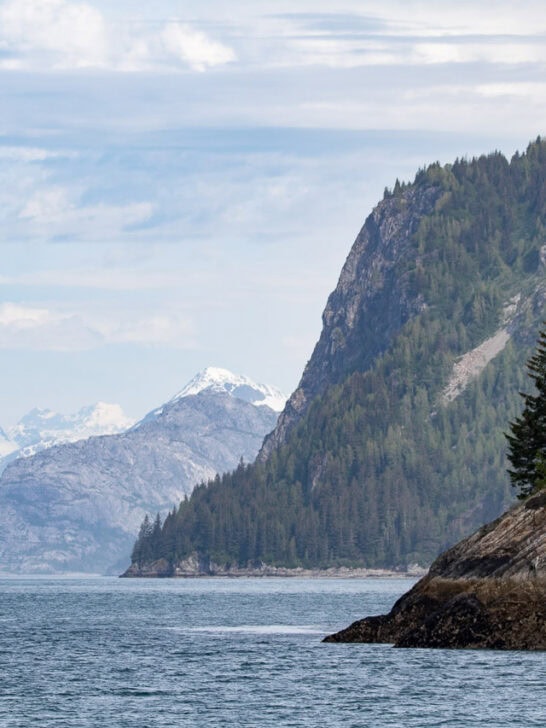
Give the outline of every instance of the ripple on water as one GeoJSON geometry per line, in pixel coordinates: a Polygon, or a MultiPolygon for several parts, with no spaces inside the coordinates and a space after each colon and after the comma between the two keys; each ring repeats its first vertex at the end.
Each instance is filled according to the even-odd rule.
{"type": "Polygon", "coordinates": [[[242,580],[237,583],[224,580],[161,581],[141,583],[113,580],[46,580],[0,582],[0,727],[5,728],[116,728],[244,726],[259,728],[288,726],[331,727],[415,728],[446,726],[460,728],[524,728],[546,725],[546,653],[396,650],[387,645],[323,645],[320,639],[365,614],[385,612],[409,584],[407,580],[242,580]]]}

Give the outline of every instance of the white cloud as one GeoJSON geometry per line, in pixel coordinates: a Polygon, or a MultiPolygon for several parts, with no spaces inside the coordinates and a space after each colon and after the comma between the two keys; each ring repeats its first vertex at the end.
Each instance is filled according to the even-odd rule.
{"type": "Polygon", "coordinates": [[[42,325],[50,320],[50,314],[47,309],[39,308],[32,308],[10,303],[0,304],[0,326],[13,327],[17,329],[31,328],[42,325]]]}
{"type": "Polygon", "coordinates": [[[191,347],[191,328],[185,319],[175,315],[157,314],[150,316],[146,316],[137,320],[125,322],[109,334],[108,339],[120,343],[146,344],[144,345],[156,344],[184,348],[191,347]]]}
{"type": "Polygon", "coordinates": [[[88,349],[102,343],[102,336],[90,328],[77,316],[52,311],[45,308],[39,308],[10,303],[0,304],[0,349],[29,349],[62,351],[88,349]]]}
{"type": "Polygon", "coordinates": [[[70,237],[76,240],[107,240],[119,234],[129,227],[145,223],[153,215],[154,207],[151,202],[135,202],[122,205],[100,203],[91,205],[81,204],[77,190],[71,190],[65,187],[52,185],[48,187],[42,187],[32,192],[19,210],[18,218],[25,226],[25,237],[38,235],[42,240],[57,236],[70,237]]]}
{"type": "Polygon", "coordinates": [[[52,187],[52,188],[41,190],[35,193],[26,203],[18,216],[23,219],[31,219],[39,224],[59,222],[69,214],[73,207],[70,201],[66,190],[60,187],[52,187]]]}
{"type": "Polygon", "coordinates": [[[128,311],[111,311],[63,310],[59,308],[47,308],[7,302],[0,305],[0,349],[14,349],[62,351],[72,351],[89,350],[107,344],[117,344],[160,345],[177,348],[190,348],[194,345],[192,328],[188,320],[177,314],[169,312],[135,315],[128,311]]]}
{"type": "Polygon", "coordinates": [[[527,99],[542,98],[546,98],[546,82],[542,83],[538,82],[522,82],[518,83],[494,83],[479,85],[476,89],[477,93],[487,98],[506,97],[523,97],[527,99]]]}
{"type": "Polygon", "coordinates": [[[430,0],[388,0],[380,4],[371,0],[356,0],[339,4],[333,12],[331,4],[313,3],[313,10],[308,12],[302,7],[281,10],[266,23],[261,17],[262,44],[267,50],[260,60],[263,65],[293,66],[312,65],[333,68],[349,68],[392,65],[415,66],[436,64],[480,62],[506,64],[542,62],[545,57],[546,16],[540,3],[528,0],[516,10],[513,3],[497,0],[494,10],[468,1],[434,3],[430,0]]]}
{"type": "Polygon", "coordinates": [[[66,0],[9,0],[0,7],[0,42],[7,50],[18,54],[19,67],[33,66],[33,59],[48,57],[53,68],[70,68],[103,67],[107,60],[107,31],[102,15],[90,5],[85,3],[71,3],[66,0]]]}
{"type": "Polygon", "coordinates": [[[200,71],[235,60],[235,53],[231,48],[184,23],[165,20],[156,28],[130,21],[112,22],[90,3],[64,0],[8,0],[0,6],[0,48],[6,55],[0,61],[0,69],[49,71],[54,70],[98,69],[131,72],[141,71],[190,69],[200,71]]]}
{"type": "Polygon", "coordinates": [[[168,24],[160,35],[167,53],[189,64],[193,69],[203,71],[208,67],[225,64],[235,60],[235,54],[232,49],[207,37],[204,33],[197,31],[186,25],[172,22],[168,24]]]}
{"type": "Polygon", "coordinates": [[[44,270],[33,272],[27,272],[14,276],[0,275],[0,284],[4,285],[32,287],[81,288],[124,292],[136,291],[159,290],[163,291],[168,288],[180,288],[186,280],[187,270],[166,270],[162,271],[138,270],[114,268],[97,268],[95,269],[78,269],[44,270]]]}
{"type": "Polygon", "coordinates": [[[64,158],[74,158],[76,153],[65,151],[52,151],[38,147],[8,146],[0,146],[0,159],[12,162],[39,162],[51,159],[64,158]]]}

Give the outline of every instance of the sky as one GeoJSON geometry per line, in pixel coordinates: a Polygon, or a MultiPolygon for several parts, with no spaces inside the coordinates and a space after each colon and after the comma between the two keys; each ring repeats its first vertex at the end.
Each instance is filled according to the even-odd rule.
{"type": "Polygon", "coordinates": [[[292,392],[321,331],[321,314],[352,243],[368,214],[396,179],[411,180],[420,166],[499,150],[509,156],[546,131],[546,7],[542,0],[435,1],[299,0],[166,1],[120,0],[0,0],[0,425],[6,429],[36,405],[68,413],[99,400],[119,403],[135,419],[172,397],[198,371],[208,366],[223,367],[292,392]]]}

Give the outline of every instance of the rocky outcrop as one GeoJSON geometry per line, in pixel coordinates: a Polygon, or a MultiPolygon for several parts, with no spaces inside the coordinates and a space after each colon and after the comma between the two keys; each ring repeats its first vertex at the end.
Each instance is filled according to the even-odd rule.
{"type": "Polygon", "coordinates": [[[325,638],[325,642],[391,643],[399,647],[479,648],[506,649],[546,649],[546,491],[531,497],[442,554],[432,565],[427,575],[396,602],[389,614],[369,617],[354,623],[344,630],[325,638]]]}
{"type": "Polygon", "coordinates": [[[322,332],[297,388],[289,399],[279,418],[275,429],[265,440],[259,455],[260,460],[265,460],[271,452],[282,444],[293,427],[301,418],[314,398],[355,370],[365,371],[381,352],[385,351],[405,322],[424,308],[424,302],[418,294],[409,290],[408,277],[400,274],[405,262],[414,256],[413,236],[423,217],[431,213],[442,191],[439,186],[408,187],[397,197],[386,197],[370,214],[355,241],[344,265],[336,288],[329,297],[323,316],[322,332]]]}

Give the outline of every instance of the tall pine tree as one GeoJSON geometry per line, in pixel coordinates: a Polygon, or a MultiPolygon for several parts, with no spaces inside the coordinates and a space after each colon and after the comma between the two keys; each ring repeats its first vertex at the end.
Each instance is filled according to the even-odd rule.
{"type": "Polygon", "coordinates": [[[545,471],[546,455],[546,329],[542,329],[539,335],[536,351],[529,360],[527,366],[529,376],[535,384],[536,394],[530,394],[520,393],[524,401],[524,407],[520,416],[510,423],[511,433],[506,434],[508,442],[508,458],[512,466],[508,471],[513,486],[519,488],[518,498],[523,499],[546,485],[545,471]]]}

